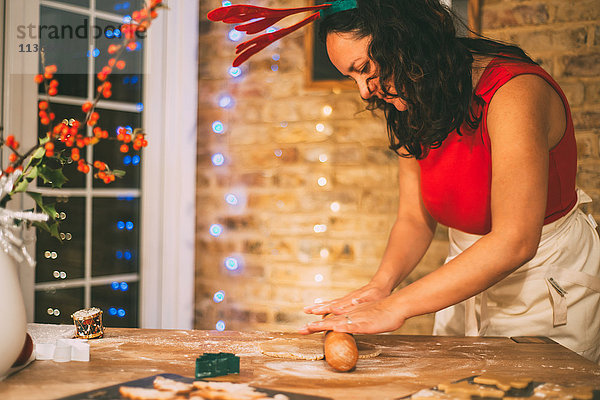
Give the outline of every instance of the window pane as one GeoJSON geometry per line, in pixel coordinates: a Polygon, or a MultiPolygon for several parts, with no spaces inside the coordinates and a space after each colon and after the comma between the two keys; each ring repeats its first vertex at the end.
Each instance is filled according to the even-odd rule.
{"type": "Polygon", "coordinates": [[[92,276],[102,276],[115,274],[134,273],[139,272],[139,199],[126,197],[120,198],[93,198],[92,235],[92,263],[92,276]]]}
{"type": "MultiPolygon", "coordinates": [[[[40,44],[44,51],[45,65],[56,65],[58,69],[55,79],[59,81],[59,94],[68,96],[87,97],[88,48],[89,32],[89,17],[47,7],[41,7],[39,32],[40,44]]],[[[40,85],[40,91],[43,92],[43,85],[40,85]]]]}
{"type": "Polygon", "coordinates": [[[121,15],[130,15],[133,11],[138,10],[143,7],[145,1],[141,0],[102,0],[100,1],[96,0],[96,9],[121,15]]]}
{"type": "Polygon", "coordinates": [[[85,307],[84,306],[84,288],[68,288],[66,289],[48,289],[35,291],[35,323],[73,324],[71,314],[85,307]]]}
{"type": "Polygon", "coordinates": [[[103,310],[103,324],[107,327],[138,327],[138,282],[133,282],[115,281],[110,284],[97,286],[92,287],[92,305],[103,310]]]}
{"type": "Polygon", "coordinates": [[[62,242],[48,233],[43,231],[38,231],[36,245],[36,282],[63,281],[69,279],[84,278],[84,253],[85,231],[84,227],[85,215],[85,202],[83,198],[67,197],[43,197],[44,204],[53,204],[58,214],[59,230],[63,239],[62,242]]]}
{"type": "MultiPolygon", "coordinates": [[[[119,150],[123,143],[116,140],[103,140],[94,146],[94,159],[107,163],[111,169],[125,170],[126,174],[123,178],[118,178],[108,186],[99,179],[94,179],[94,188],[139,188],[141,176],[140,172],[141,158],[141,152],[132,150],[132,142],[128,144],[129,150],[126,154],[119,150]]],[[[99,121],[99,125],[108,131],[112,138],[116,138],[118,127],[125,127],[130,132],[137,127],[141,127],[141,113],[134,113],[102,109],[98,111],[101,116],[99,121]]]]}
{"type": "MultiPolygon", "coordinates": [[[[87,8],[89,8],[89,0],[51,0],[59,3],[63,3],[70,4],[80,6],[87,8]]],[[[97,0],[100,1],[104,1],[102,0],[97,0]]]]}
{"type": "MultiPolygon", "coordinates": [[[[107,100],[135,103],[140,103],[142,98],[143,60],[143,50],[145,42],[144,35],[140,34],[136,43],[138,48],[132,51],[126,50],[120,59],[125,63],[124,69],[120,69],[115,66],[112,69],[112,74],[109,79],[112,85],[112,96],[107,100]]],[[[107,21],[98,19],[96,22],[97,26],[102,29],[103,35],[97,41],[96,46],[99,50],[96,60],[96,74],[102,70],[114,55],[108,54],[107,50],[110,44],[121,44],[122,40],[121,36],[120,25],[107,21]]],[[[99,86],[101,82],[96,77],[95,82],[95,87],[99,86]]]]}
{"type": "MultiPolygon", "coordinates": [[[[76,106],[51,103],[51,108],[56,116],[53,126],[63,120],[73,118],[83,122],[84,116],[81,107],[76,106]]],[[[68,180],[64,183],[63,188],[81,188],[85,187],[85,174],[78,171],[76,162],[71,162],[63,167],[63,173],[68,180]]],[[[66,151],[69,156],[71,149],[61,142],[55,143],[55,153],[66,151]]],[[[40,124],[38,127],[39,137],[41,138],[45,137],[49,127],[40,124]]],[[[50,159],[47,163],[50,168],[56,168],[60,167],[59,161],[55,159],[50,159]]],[[[40,177],[37,184],[41,187],[51,187],[51,183],[44,183],[40,177]]],[[[82,158],[87,157],[87,148],[81,148],[80,153],[82,158]]],[[[85,128],[80,128],[80,132],[85,133],[85,128]]]]}

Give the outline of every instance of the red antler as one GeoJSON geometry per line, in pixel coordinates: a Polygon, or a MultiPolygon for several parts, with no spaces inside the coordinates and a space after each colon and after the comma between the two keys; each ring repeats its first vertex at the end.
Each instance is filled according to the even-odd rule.
{"type": "MultiPolygon", "coordinates": [[[[332,4],[324,4],[320,5],[310,6],[305,7],[284,9],[273,9],[262,7],[247,5],[236,5],[221,7],[211,11],[207,16],[212,21],[222,21],[226,23],[237,23],[251,21],[247,23],[236,26],[236,30],[245,32],[249,34],[255,34],[271,26],[287,16],[307,11],[319,10],[329,8],[332,4]]],[[[242,43],[236,47],[236,54],[239,53],[233,63],[234,67],[239,66],[250,57],[275,41],[280,39],[307,24],[319,18],[319,13],[317,12],[294,25],[277,31],[272,33],[267,33],[242,43]]]]}

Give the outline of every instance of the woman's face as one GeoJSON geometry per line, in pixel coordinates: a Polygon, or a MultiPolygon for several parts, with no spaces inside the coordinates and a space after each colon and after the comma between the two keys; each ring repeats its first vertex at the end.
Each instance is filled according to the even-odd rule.
{"type": "MultiPolygon", "coordinates": [[[[371,36],[358,39],[351,33],[330,33],[327,37],[326,44],[329,57],[336,68],[343,74],[351,78],[357,83],[360,95],[364,99],[376,96],[385,101],[393,105],[398,111],[404,111],[408,108],[405,101],[398,97],[390,96],[386,96],[380,86],[378,75],[378,67],[375,63],[368,55],[368,48],[371,40],[371,36]]],[[[388,91],[393,93],[397,92],[392,84],[388,91]]]]}

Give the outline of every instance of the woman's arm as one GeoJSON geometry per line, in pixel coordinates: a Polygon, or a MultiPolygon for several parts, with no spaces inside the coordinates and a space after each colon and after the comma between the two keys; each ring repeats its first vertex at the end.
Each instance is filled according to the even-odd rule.
{"type": "Polygon", "coordinates": [[[417,160],[400,157],[398,170],[399,182],[399,206],[396,220],[391,230],[386,249],[377,272],[368,284],[345,296],[326,303],[305,308],[305,312],[317,314],[342,313],[348,308],[358,304],[381,299],[386,296],[412,271],[423,256],[430,244],[434,234],[436,223],[426,210],[423,203],[420,191],[420,169],[417,160]]]}
{"type": "Polygon", "coordinates": [[[432,241],[437,223],[426,210],[422,200],[420,184],[420,168],[417,161],[411,158],[399,157],[399,204],[397,218],[391,230],[387,246],[378,269],[371,282],[390,292],[411,273],[425,253],[432,241]]]}
{"type": "Polygon", "coordinates": [[[522,75],[511,80],[497,91],[490,104],[487,121],[492,151],[492,187],[491,198],[492,228],[490,232],[454,259],[428,275],[378,302],[358,306],[346,313],[352,322],[341,316],[310,324],[306,327],[306,331],[313,332],[325,329],[361,333],[376,333],[398,329],[407,318],[436,311],[460,302],[485,290],[505,277],[532,258],[537,251],[545,214],[547,193],[548,157],[550,147],[564,131],[564,106],[561,112],[556,112],[556,100],[561,100],[556,93],[543,79],[533,75],[522,75]]]}

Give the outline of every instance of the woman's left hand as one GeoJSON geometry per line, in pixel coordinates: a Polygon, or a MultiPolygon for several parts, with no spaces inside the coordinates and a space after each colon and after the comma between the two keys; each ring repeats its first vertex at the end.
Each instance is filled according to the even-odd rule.
{"type": "Polygon", "coordinates": [[[406,318],[401,315],[399,308],[394,302],[392,296],[386,298],[378,301],[361,304],[351,308],[343,314],[339,315],[330,315],[326,318],[322,320],[309,323],[298,331],[302,334],[308,334],[323,331],[331,331],[362,334],[372,334],[392,331],[400,328],[403,324],[406,318]]]}

